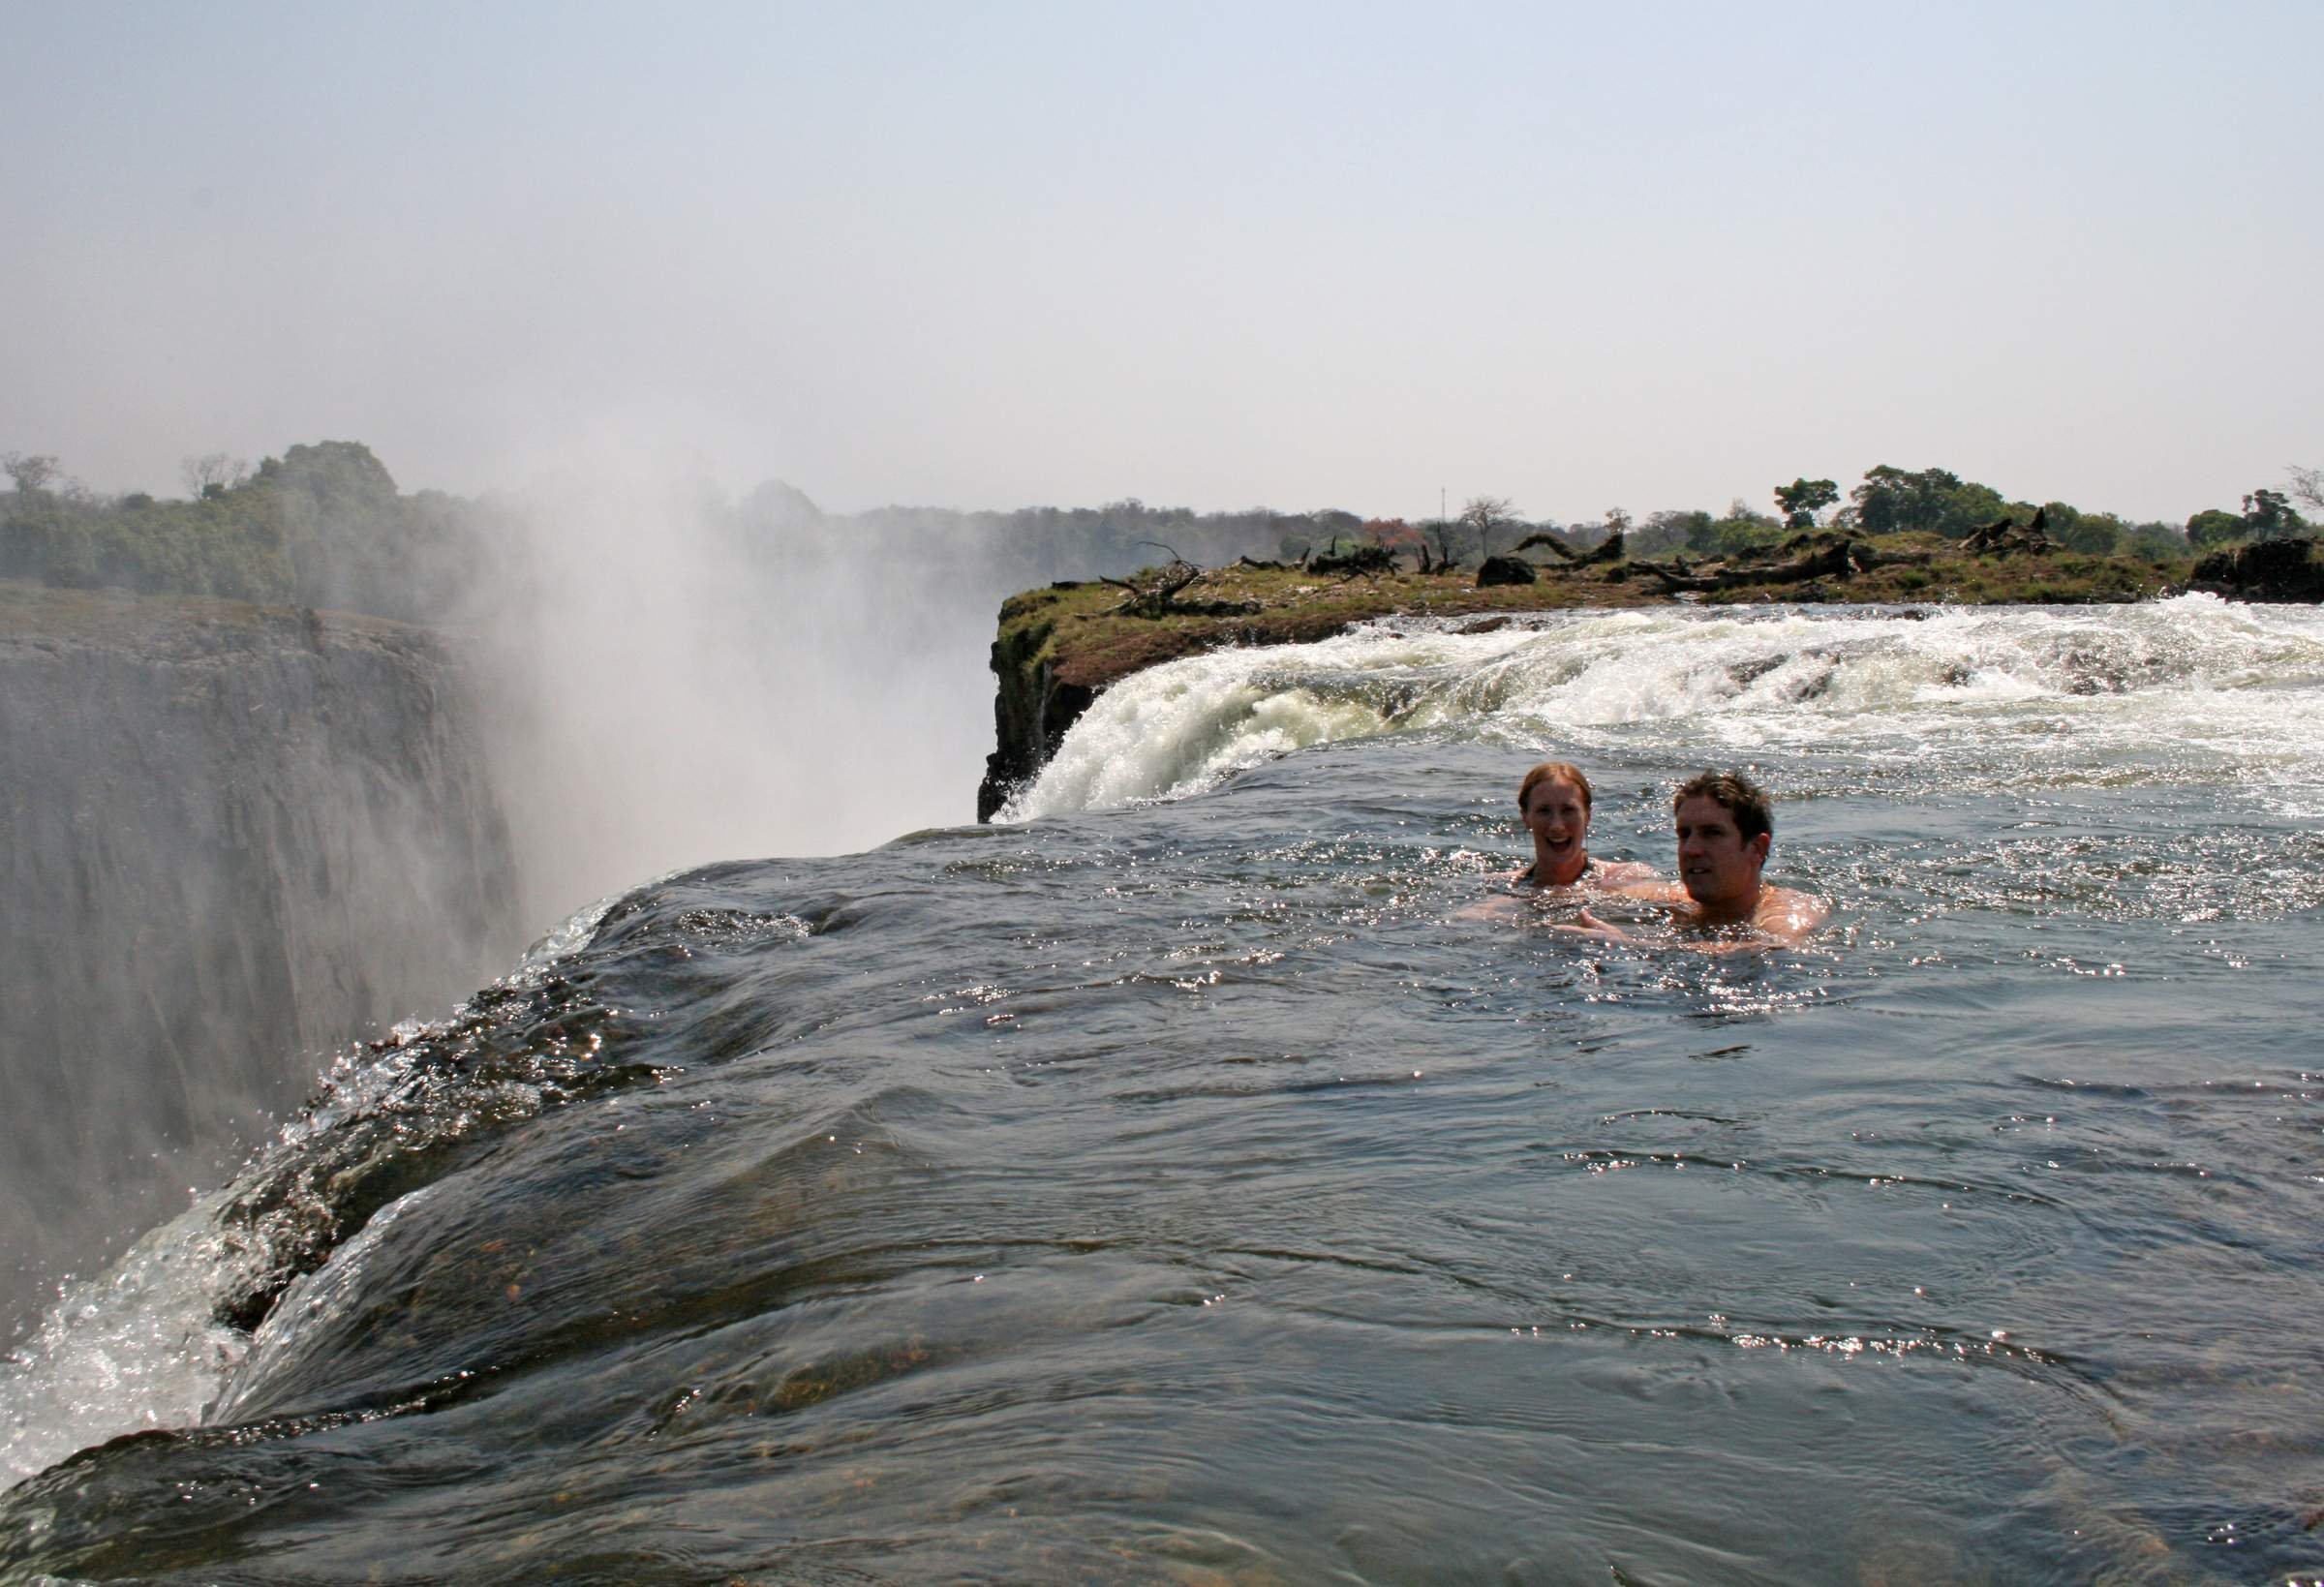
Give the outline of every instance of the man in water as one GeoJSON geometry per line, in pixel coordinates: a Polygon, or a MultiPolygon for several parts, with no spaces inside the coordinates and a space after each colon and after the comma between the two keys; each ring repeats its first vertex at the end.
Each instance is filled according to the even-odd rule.
{"type": "MultiPolygon", "coordinates": [[[[1716,952],[1768,941],[1795,946],[1826,919],[1827,904],[1815,896],[1763,882],[1761,874],[1772,841],[1772,816],[1766,794],[1741,774],[1705,773],[1680,787],[1673,802],[1679,881],[1622,887],[1622,894],[1668,904],[1676,924],[1721,934],[1727,941],[1690,944],[1716,952]]],[[[1584,912],[1580,924],[1560,929],[1630,940],[1630,934],[1584,912]]]]}

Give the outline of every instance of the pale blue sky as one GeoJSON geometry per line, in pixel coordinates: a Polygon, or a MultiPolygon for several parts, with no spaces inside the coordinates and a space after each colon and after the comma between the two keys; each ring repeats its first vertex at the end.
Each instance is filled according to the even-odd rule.
{"type": "Polygon", "coordinates": [[[94,486],[175,492],[181,456],[328,438],[368,441],[404,484],[474,492],[606,453],[682,461],[736,490],[780,475],[828,505],[1156,503],[1420,514],[1482,492],[1561,519],[1766,498],[1779,479],[1940,463],[2018,495],[2177,519],[2323,460],[2324,3],[1572,7],[1513,5],[0,6],[1,448],[53,453],[94,486]]]}

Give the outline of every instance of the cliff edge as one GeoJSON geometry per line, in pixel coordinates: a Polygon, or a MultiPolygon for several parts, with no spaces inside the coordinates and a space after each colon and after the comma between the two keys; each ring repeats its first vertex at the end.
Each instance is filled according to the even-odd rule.
{"type": "Polygon", "coordinates": [[[327,1053],[384,1021],[450,1006],[522,948],[505,821],[468,712],[460,663],[429,632],[386,620],[210,600],[0,587],[0,1196],[40,1212],[0,1229],[0,1326],[33,1302],[33,1282],[168,1214],[191,1185],[214,1181],[271,1121],[304,1095],[327,1053]]]}

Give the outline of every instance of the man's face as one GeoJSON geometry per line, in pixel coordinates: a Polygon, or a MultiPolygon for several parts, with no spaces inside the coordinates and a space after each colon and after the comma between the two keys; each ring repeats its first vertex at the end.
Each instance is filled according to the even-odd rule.
{"type": "Polygon", "coordinates": [[[1704,907],[1738,906],[1755,899],[1760,870],[1770,846],[1769,835],[1759,834],[1747,840],[1742,838],[1732,813],[1713,799],[1697,795],[1679,804],[1675,816],[1679,879],[1689,896],[1704,907]]]}

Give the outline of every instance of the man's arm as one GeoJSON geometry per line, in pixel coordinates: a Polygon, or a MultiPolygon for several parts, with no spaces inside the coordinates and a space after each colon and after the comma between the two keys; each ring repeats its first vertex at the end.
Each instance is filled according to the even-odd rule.
{"type": "MultiPolygon", "coordinates": [[[[1559,924],[1550,929],[1573,934],[1706,954],[1723,954],[1774,946],[1798,946],[1828,917],[1828,906],[1823,899],[1787,889],[1768,889],[1753,918],[1749,937],[1695,938],[1643,938],[1603,920],[1584,909],[1575,924],[1559,924]]],[[[1689,901],[1679,884],[1660,884],[1651,887],[1620,889],[1623,895],[1670,903],[1689,901]]]]}

